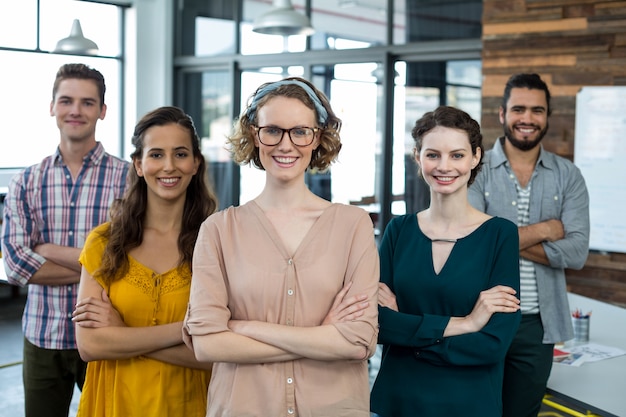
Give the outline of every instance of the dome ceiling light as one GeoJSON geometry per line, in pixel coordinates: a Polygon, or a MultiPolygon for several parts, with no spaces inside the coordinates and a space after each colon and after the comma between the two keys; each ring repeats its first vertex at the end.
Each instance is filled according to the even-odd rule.
{"type": "Polygon", "coordinates": [[[302,35],[309,36],[313,34],[314,30],[310,22],[308,17],[300,13],[296,12],[292,5],[290,0],[274,0],[272,9],[256,18],[253,24],[253,31],[259,33],[264,34],[288,36],[295,35],[302,35]]]}
{"type": "Polygon", "coordinates": [[[71,31],[70,36],[58,41],[53,53],[73,54],[98,55],[98,47],[96,43],[84,37],[83,34],[80,22],[78,19],[74,19],[71,31]]]}

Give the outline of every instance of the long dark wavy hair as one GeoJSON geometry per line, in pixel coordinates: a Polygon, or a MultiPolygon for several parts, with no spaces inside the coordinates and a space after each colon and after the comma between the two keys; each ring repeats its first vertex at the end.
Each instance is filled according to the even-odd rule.
{"type": "MultiPolygon", "coordinates": [[[[131,156],[133,162],[143,156],[145,132],[152,127],[176,124],[187,130],[191,138],[193,155],[199,162],[197,173],[193,177],[186,191],[186,197],[183,211],[181,231],[178,240],[180,259],[179,267],[186,264],[191,266],[193,251],[200,226],[209,215],[215,212],[218,206],[217,199],[212,189],[208,185],[206,172],[207,164],[201,152],[200,142],[192,119],[178,107],[166,106],[155,109],[144,116],[136,125],[132,139],[135,149],[131,156]]],[[[128,187],[123,198],[113,202],[110,215],[110,227],[102,234],[108,241],[104,252],[101,266],[97,273],[105,282],[109,283],[119,279],[127,273],[129,267],[128,252],[142,244],[148,200],[148,191],[145,179],[139,176],[133,166],[128,173],[128,187]]]]}

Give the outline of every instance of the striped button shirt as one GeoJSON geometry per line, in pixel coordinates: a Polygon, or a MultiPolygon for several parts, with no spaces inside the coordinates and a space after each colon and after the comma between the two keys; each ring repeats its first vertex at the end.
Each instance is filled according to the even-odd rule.
{"type": "MultiPolygon", "coordinates": [[[[63,162],[59,149],[40,163],[27,168],[12,178],[5,201],[2,237],[2,254],[9,283],[25,286],[46,260],[32,250],[37,244],[48,243],[69,247],[81,248],[90,230],[108,219],[109,209],[114,199],[121,198],[126,187],[126,178],[129,166],[127,162],[106,153],[100,142],[84,158],[79,175],[74,180],[69,169],[63,162]]],[[[70,318],[76,302],[78,283],[66,285],[28,285],[28,295],[23,317],[23,329],[25,337],[36,346],[48,349],[76,349],[74,325],[70,318]]]]}

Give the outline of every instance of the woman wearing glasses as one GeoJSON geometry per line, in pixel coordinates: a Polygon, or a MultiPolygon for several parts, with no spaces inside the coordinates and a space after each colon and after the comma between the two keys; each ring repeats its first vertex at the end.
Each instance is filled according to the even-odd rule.
{"type": "Polygon", "coordinates": [[[336,158],[341,147],[339,133],[341,122],[332,110],[326,97],[306,80],[296,77],[262,85],[255,93],[237,123],[229,144],[233,159],[240,164],[251,163],[266,173],[265,187],[255,199],[239,207],[232,207],[212,216],[202,225],[194,254],[191,296],[184,327],[187,342],[193,349],[198,360],[214,362],[207,416],[369,416],[369,390],[367,360],[374,352],[377,340],[377,294],[379,264],[372,223],[366,212],[358,208],[329,202],[313,194],[304,183],[307,168],[326,169],[336,158]]]}

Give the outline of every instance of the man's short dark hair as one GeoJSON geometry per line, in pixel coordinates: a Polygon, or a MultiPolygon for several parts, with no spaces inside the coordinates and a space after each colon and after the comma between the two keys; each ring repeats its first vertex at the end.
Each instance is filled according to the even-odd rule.
{"type": "Polygon", "coordinates": [[[63,80],[70,79],[78,79],[93,80],[97,86],[100,99],[100,106],[102,107],[105,103],[104,98],[106,89],[104,77],[100,72],[84,64],[76,63],[69,63],[71,64],[66,64],[60,67],[57,73],[53,87],[53,93],[52,100],[54,101],[60,84],[63,80]]]}
{"type": "Polygon", "coordinates": [[[502,108],[506,111],[508,101],[510,97],[511,91],[514,88],[523,88],[541,90],[545,93],[547,105],[547,114],[550,115],[552,110],[550,104],[550,93],[547,84],[542,80],[538,74],[534,73],[519,73],[510,77],[506,84],[504,91],[502,102],[502,108]]]}

